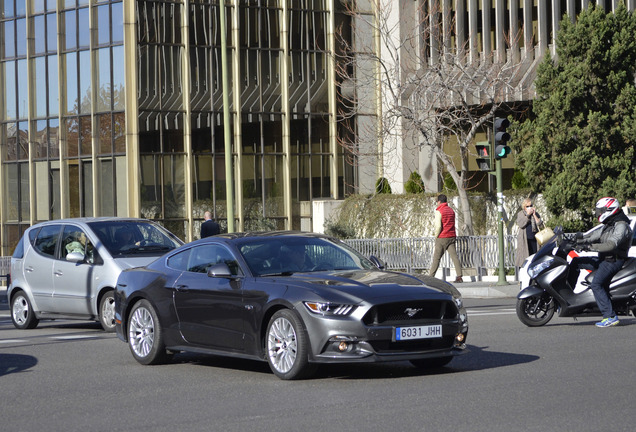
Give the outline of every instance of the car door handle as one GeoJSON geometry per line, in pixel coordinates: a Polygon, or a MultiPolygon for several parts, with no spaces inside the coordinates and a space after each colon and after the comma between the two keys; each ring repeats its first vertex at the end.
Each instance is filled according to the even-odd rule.
{"type": "Polygon", "coordinates": [[[56,276],[62,276],[63,274],[63,272],[59,270],[57,271],[55,271],[54,274],[56,276]]]}
{"type": "Polygon", "coordinates": [[[34,268],[30,266],[29,266],[25,268],[25,271],[28,272],[33,272],[34,270],[34,268]]]}
{"type": "Polygon", "coordinates": [[[186,285],[176,285],[175,288],[177,291],[182,292],[187,292],[188,290],[188,286],[186,285]]]}

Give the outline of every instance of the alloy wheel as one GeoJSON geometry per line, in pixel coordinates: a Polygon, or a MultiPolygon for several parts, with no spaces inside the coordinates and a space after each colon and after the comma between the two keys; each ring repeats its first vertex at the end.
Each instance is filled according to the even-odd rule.
{"type": "Polygon", "coordinates": [[[29,314],[29,304],[24,296],[18,296],[13,303],[12,313],[14,320],[17,324],[21,326],[25,325],[29,314]]]}
{"type": "Polygon", "coordinates": [[[274,368],[281,373],[286,373],[290,371],[295,364],[298,352],[297,339],[296,332],[292,323],[284,317],[279,317],[271,325],[268,336],[268,353],[270,361],[274,368]]]}
{"type": "Polygon", "coordinates": [[[142,358],[148,356],[154,345],[154,320],[149,310],[143,307],[139,307],[134,312],[131,318],[129,328],[129,336],[130,346],[136,355],[142,358]]]}

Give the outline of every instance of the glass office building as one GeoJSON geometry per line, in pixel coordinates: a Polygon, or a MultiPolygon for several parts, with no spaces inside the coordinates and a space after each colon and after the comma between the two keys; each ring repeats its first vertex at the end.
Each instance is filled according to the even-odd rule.
{"type": "Polygon", "coordinates": [[[24,229],[37,221],[68,217],[99,216],[133,216],[158,220],[186,241],[198,238],[198,226],[205,210],[211,210],[222,225],[227,226],[226,178],[232,178],[235,231],[253,228],[287,229],[311,229],[311,200],[338,198],[355,189],[355,171],[338,142],[336,79],[334,73],[335,25],[344,18],[333,9],[341,3],[327,0],[225,0],[226,70],[229,122],[224,121],[220,0],[0,0],[0,183],[2,194],[0,213],[2,255],[9,255],[24,229]],[[231,176],[226,176],[225,136],[231,137],[231,176]]]}

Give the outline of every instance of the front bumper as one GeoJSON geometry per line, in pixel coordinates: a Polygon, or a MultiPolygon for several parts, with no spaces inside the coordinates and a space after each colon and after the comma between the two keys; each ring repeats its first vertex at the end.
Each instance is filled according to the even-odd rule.
{"type": "Polygon", "coordinates": [[[375,325],[366,325],[363,319],[364,314],[368,311],[369,307],[359,307],[351,316],[338,318],[324,317],[299,309],[307,329],[311,348],[310,362],[318,363],[385,362],[411,360],[461,355],[467,352],[466,343],[468,327],[465,309],[461,309],[455,318],[447,319],[412,321],[407,324],[375,325]],[[441,325],[442,331],[441,337],[434,338],[397,341],[395,337],[395,328],[402,326],[427,326],[429,325],[441,325]]]}

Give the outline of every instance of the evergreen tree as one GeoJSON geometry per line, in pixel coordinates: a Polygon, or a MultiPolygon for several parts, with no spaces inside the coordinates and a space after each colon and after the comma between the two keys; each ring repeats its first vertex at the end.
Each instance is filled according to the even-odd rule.
{"type": "MultiPolygon", "coordinates": [[[[533,118],[523,123],[517,131],[512,142],[518,151],[517,164],[534,190],[542,192],[550,212],[560,215],[565,210],[579,211],[582,217],[578,225],[570,223],[568,229],[582,229],[591,226],[593,206],[597,199],[604,196],[614,196],[622,202],[636,194],[636,161],[634,147],[636,140],[636,16],[621,5],[614,13],[605,14],[603,8],[593,7],[582,12],[574,24],[567,17],[562,21],[556,44],[557,56],[553,59],[547,56],[539,68],[535,83],[537,95],[533,105],[533,118]]],[[[569,219],[564,216],[560,222],[569,219]]]]}

